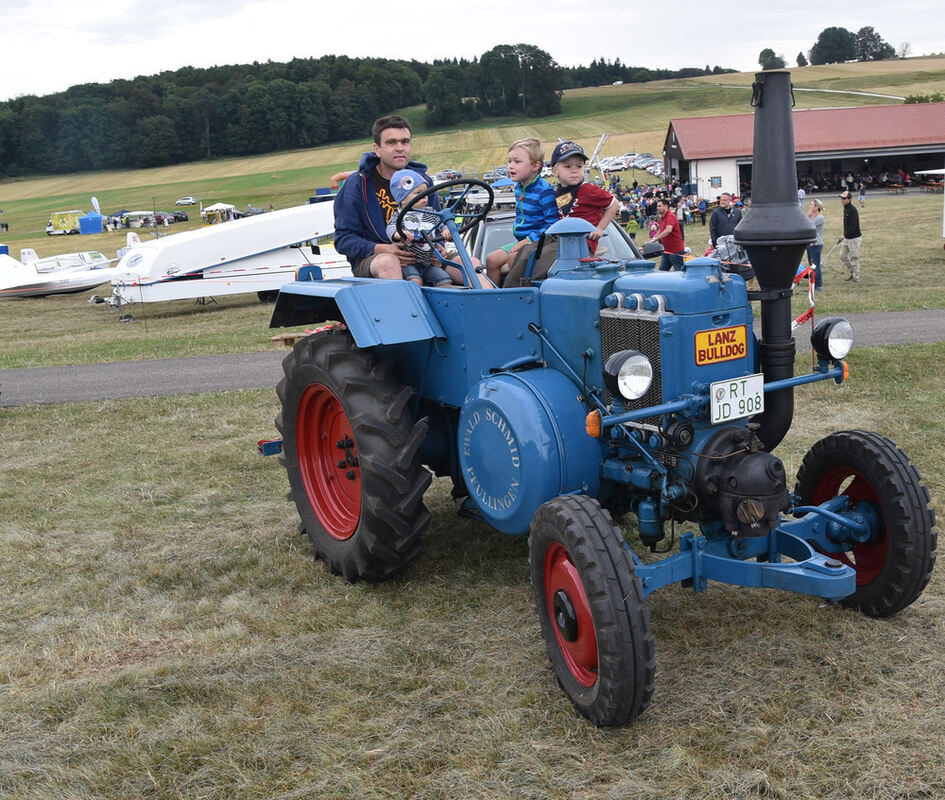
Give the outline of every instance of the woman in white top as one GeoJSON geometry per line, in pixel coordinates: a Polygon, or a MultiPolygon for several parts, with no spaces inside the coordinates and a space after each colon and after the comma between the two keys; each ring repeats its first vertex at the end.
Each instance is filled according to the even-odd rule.
{"type": "Polygon", "coordinates": [[[821,259],[823,248],[823,232],[825,219],[823,215],[823,203],[818,199],[812,199],[809,206],[808,216],[814,226],[816,235],[816,242],[808,246],[807,251],[809,265],[815,268],[815,289],[820,290],[823,284],[821,266],[821,259]]]}

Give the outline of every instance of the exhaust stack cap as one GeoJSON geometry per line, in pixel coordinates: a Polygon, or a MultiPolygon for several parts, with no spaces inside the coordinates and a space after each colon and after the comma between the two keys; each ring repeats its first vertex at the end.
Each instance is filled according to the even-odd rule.
{"type": "Polygon", "coordinates": [[[789,289],[806,247],[816,240],[814,227],[798,204],[795,150],[792,112],[793,95],[789,71],[756,72],[751,102],[755,109],[752,172],[752,204],[750,210],[734,230],[735,242],[744,247],[762,289],[789,289]]]}

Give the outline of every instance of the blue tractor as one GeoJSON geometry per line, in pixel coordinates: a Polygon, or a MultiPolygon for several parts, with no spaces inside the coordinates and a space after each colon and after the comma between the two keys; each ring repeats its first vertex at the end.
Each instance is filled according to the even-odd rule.
{"type": "MultiPolygon", "coordinates": [[[[273,327],[330,323],[297,343],[285,360],[277,421],[292,496],[317,556],[348,580],[383,580],[415,560],[429,515],[422,499],[433,474],[451,477],[464,513],[508,534],[528,536],[532,579],[540,624],[556,678],[579,712],[598,725],[626,724],[647,707],[654,688],[655,652],[646,597],[660,587],[677,582],[703,591],[710,580],[793,591],[835,600],[881,618],[916,601],[931,577],[937,540],[928,492],[905,454],[880,434],[854,430],[835,433],[816,443],[805,456],[792,491],[775,448],[792,424],[794,387],[819,380],[844,381],[853,329],[842,317],[821,320],[811,336],[818,363],[810,374],[795,375],[790,303],[792,279],[814,229],[797,205],[789,72],[765,72],[754,85],[755,129],[753,208],[735,234],[749,256],[761,289],[748,293],[744,279],[713,259],[690,259],[680,271],[660,272],[648,260],[610,261],[588,256],[587,222],[562,219],[549,232],[558,236],[558,259],[546,278],[518,288],[480,289],[472,262],[459,246],[466,287],[422,288],[411,282],[361,279],[319,280],[317,272],[281,289],[271,322],[273,327]],[[641,545],[663,558],[640,560],[613,519],[633,514],[641,545]],[[761,338],[753,333],[753,300],[761,305],[761,338]]],[[[454,203],[434,221],[461,242],[454,203]]]]}

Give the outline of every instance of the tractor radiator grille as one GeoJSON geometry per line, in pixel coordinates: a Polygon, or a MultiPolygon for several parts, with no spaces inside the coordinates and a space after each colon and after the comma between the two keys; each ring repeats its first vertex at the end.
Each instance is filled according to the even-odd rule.
{"type": "MultiPolygon", "coordinates": [[[[621,309],[611,309],[607,308],[600,311],[600,320],[602,363],[614,352],[627,349],[637,350],[648,358],[653,368],[653,381],[649,390],[640,400],[626,402],[627,411],[660,404],[662,399],[660,336],[659,314],[639,313],[621,309]]],[[[609,404],[613,398],[605,389],[605,402],[609,404]]]]}

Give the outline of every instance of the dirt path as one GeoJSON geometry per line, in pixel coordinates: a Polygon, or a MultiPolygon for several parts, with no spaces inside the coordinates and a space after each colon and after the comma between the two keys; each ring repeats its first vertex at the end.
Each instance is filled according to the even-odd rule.
{"type": "MultiPolygon", "coordinates": [[[[0,407],[91,401],[115,398],[146,397],[274,387],[282,375],[281,362],[286,350],[256,353],[69,366],[0,370],[0,407]]],[[[945,341],[945,308],[921,311],[885,312],[848,315],[855,332],[855,347],[945,341]]],[[[809,328],[805,326],[798,331],[797,342],[799,350],[809,349],[809,328]]]]}

